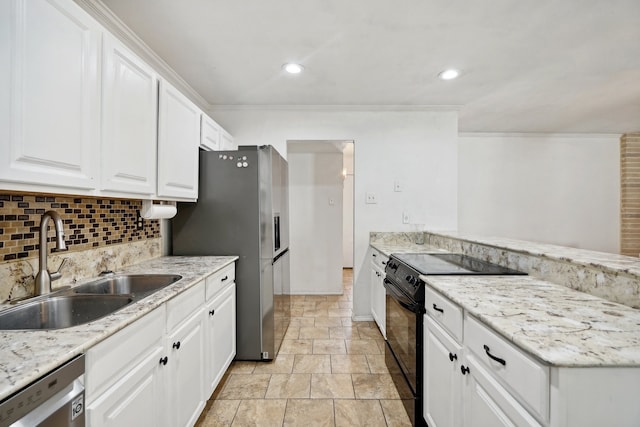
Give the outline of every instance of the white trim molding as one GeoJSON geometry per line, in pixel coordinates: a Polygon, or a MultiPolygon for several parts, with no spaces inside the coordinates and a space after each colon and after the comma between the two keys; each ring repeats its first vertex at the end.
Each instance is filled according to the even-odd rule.
{"type": "Polygon", "coordinates": [[[78,5],[91,15],[110,32],[138,55],[151,66],[164,78],[168,81],[193,102],[197,104],[200,108],[206,111],[212,108],[211,104],[206,100],[194,89],[154,51],[100,0],[74,0],[78,5]]]}

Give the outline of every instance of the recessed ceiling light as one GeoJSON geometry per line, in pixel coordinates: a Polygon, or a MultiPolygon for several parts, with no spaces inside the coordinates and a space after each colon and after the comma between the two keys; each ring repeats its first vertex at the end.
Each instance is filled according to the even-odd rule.
{"type": "Polygon", "coordinates": [[[440,79],[445,80],[451,80],[457,78],[459,75],[459,71],[454,69],[448,69],[444,71],[443,71],[438,75],[440,79]]]}
{"type": "Polygon", "coordinates": [[[283,65],[283,69],[289,73],[292,74],[298,74],[302,72],[304,68],[302,65],[294,63],[288,63],[283,65]]]}

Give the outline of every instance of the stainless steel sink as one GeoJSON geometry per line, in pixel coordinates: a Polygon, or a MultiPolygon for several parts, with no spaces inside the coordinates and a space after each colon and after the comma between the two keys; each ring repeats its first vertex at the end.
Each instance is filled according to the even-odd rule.
{"type": "Polygon", "coordinates": [[[138,298],[140,298],[171,284],[181,279],[183,276],[168,274],[127,274],[123,275],[116,275],[100,279],[96,281],[77,286],[71,289],[77,294],[96,294],[119,295],[131,294],[138,298]]]}
{"type": "Polygon", "coordinates": [[[114,312],[133,302],[134,297],[126,295],[67,295],[53,296],[25,303],[0,312],[0,330],[7,330],[60,329],[80,325],[98,319],[114,312]]]}
{"type": "Polygon", "coordinates": [[[25,302],[0,312],[0,330],[31,330],[60,329],[80,325],[106,316],[122,308],[131,303],[141,299],[162,288],[180,280],[183,276],[168,274],[124,274],[108,276],[70,289],[63,290],[25,302]]]}

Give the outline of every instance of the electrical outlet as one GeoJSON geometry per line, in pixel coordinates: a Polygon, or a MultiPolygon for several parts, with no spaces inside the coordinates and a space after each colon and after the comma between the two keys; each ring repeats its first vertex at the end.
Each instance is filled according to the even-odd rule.
{"type": "Polygon", "coordinates": [[[410,222],[410,217],[409,212],[405,211],[404,210],[402,218],[403,224],[409,224],[410,222]]]}
{"type": "Polygon", "coordinates": [[[137,231],[141,231],[144,230],[144,219],[141,217],[140,210],[137,210],[136,223],[136,229],[137,231]]]}
{"type": "Polygon", "coordinates": [[[368,204],[376,204],[377,202],[377,198],[375,194],[375,193],[368,192],[367,194],[366,192],[365,203],[368,204]]]}

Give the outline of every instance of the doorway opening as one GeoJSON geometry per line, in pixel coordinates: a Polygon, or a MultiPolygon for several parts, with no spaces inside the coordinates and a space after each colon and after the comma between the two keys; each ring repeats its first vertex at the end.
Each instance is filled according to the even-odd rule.
{"type": "Polygon", "coordinates": [[[353,286],[343,287],[343,280],[353,280],[354,214],[353,190],[354,184],[354,140],[288,140],[287,145],[287,158],[289,166],[289,195],[291,263],[291,293],[295,295],[341,295],[344,289],[350,291],[353,286]]]}

